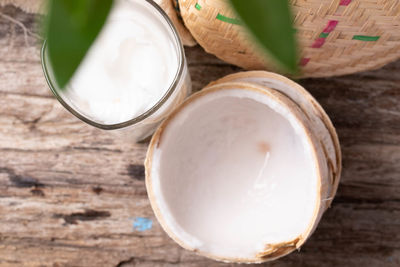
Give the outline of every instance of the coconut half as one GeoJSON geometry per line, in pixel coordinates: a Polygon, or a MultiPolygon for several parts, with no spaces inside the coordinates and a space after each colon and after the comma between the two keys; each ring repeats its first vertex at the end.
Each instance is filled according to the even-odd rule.
{"type": "Polygon", "coordinates": [[[327,154],[315,128],[301,106],[285,95],[278,91],[256,83],[226,81],[217,83],[193,95],[187,100],[164,121],[152,138],[146,160],[146,184],[151,204],[160,223],[166,232],[183,247],[213,259],[232,262],[263,262],[281,257],[300,247],[312,233],[326,208],[326,200],[331,198],[334,186],[331,181],[327,154]]]}

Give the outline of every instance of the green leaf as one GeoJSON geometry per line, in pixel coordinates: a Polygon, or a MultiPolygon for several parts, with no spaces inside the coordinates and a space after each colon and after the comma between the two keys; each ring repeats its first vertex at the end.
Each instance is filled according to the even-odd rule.
{"type": "Polygon", "coordinates": [[[112,6],[113,0],[49,0],[48,6],[49,8],[49,13],[45,23],[45,33],[47,41],[48,50],[48,54],[57,83],[60,88],[65,88],[77,68],[104,25],[112,6]]]}
{"type": "Polygon", "coordinates": [[[288,72],[295,73],[297,70],[298,64],[297,45],[296,47],[295,30],[293,29],[291,12],[288,0],[230,0],[231,4],[255,38],[260,44],[262,48],[266,49],[288,72]]]}

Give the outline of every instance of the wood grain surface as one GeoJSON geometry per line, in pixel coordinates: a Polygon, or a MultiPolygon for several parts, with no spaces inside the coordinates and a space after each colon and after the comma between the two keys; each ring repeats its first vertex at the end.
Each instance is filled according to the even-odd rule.
{"type": "MultiPolygon", "coordinates": [[[[127,143],[111,134],[86,125],[64,110],[52,96],[45,82],[40,65],[38,30],[35,17],[11,6],[0,7],[0,266],[229,266],[196,255],[180,248],[164,233],[155,219],[146,195],[143,164],[147,143],[137,144],[127,143]],[[153,225],[143,228],[138,227],[138,217],[151,219],[153,225]]],[[[300,251],[264,266],[400,266],[400,60],[379,70],[341,77],[298,81],[313,94],[329,114],[338,130],[343,152],[343,174],[337,197],[323,218],[316,232],[300,251]]],[[[206,54],[200,47],[186,49],[194,89],[198,90],[211,81],[241,69],[222,62],[214,57],[206,54]]]]}

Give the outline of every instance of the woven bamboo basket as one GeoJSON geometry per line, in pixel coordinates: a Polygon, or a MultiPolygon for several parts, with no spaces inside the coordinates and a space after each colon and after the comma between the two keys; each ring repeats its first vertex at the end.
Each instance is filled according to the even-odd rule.
{"type": "MultiPolygon", "coordinates": [[[[299,62],[302,72],[301,77],[318,77],[349,74],[360,71],[377,68],[389,62],[400,58],[400,0],[394,0],[291,0],[295,26],[301,56],[299,62]]],[[[240,21],[225,0],[179,0],[180,12],[186,26],[196,40],[206,51],[215,55],[226,62],[248,69],[264,69],[278,71],[276,64],[256,47],[255,43],[246,33],[240,21]]]]}

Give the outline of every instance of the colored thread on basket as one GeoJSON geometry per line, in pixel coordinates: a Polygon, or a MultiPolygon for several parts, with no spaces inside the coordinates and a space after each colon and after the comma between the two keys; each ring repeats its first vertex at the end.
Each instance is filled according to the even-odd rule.
{"type": "Polygon", "coordinates": [[[338,22],[337,20],[330,20],[327,25],[323,31],[323,33],[328,33],[332,32],[335,28],[337,26],[338,22]]]}
{"type": "Polygon", "coordinates": [[[336,20],[329,20],[327,24],[323,31],[319,36],[314,42],[311,47],[314,48],[318,48],[322,47],[325,42],[325,39],[328,37],[329,33],[333,31],[336,27],[338,23],[338,21],[336,20]]]}
{"type": "Polygon", "coordinates": [[[358,35],[354,35],[352,39],[354,40],[367,41],[376,41],[381,37],[379,36],[370,36],[358,35]]]}
{"type": "Polygon", "coordinates": [[[232,24],[241,25],[242,23],[241,21],[235,18],[230,18],[220,14],[219,12],[216,17],[216,19],[220,20],[224,22],[230,23],[232,24]]]}
{"type": "MultiPolygon", "coordinates": [[[[235,18],[233,18],[227,17],[219,13],[218,13],[216,17],[216,19],[220,20],[221,21],[233,24],[240,25],[243,23],[239,20],[235,18]]],[[[195,6],[196,9],[200,11],[202,8],[202,6],[200,4],[196,3],[195,6]]]]}
{"type": "Polygon", "coordinates": [[[319,36],[321,38],[325,38],[330,34],[328,33],[322,32],[319,36]]]}
{"type": "Polygon", "coordinates": [[[304,66],[307,65],[307,64],[310,60],[310,58],[301,58],[300,62],[299,63],[300,66],[304,66]]]}
{"type": "Polygon", "coordinates": [[[345,6],[346,6],[350,4],[351,2],[351,0],[341,0],[340,4],[338,5],[345,6]]]}
{"type": "Polygon", "coordinates": [[[200,11],[202,7],[201,8],[201,4],[200,6],[197,2],[195,5],[195,8],[200,11]]]}
{"type": "Polygon", "coordinates": [[[325,39],[327,38],[317,38],[312,45],[312,48],[321,48],[325,42],[325,39]]]}
{"type": "MultiPolygon", "coordinates": [[[[324,44],[326,39],[329,35],[329,33],[333,31],[336,27],[338,23],[338,21],[336,20],[329,20],[327,24],[323,31],[321,32],[319,36],[314,42],[311,47],[314,48],[321,48],[324,44]]],[[[310,58],[302,58],[300,61],[300,66],[305,66],[310,60],[310,58]]]]}

